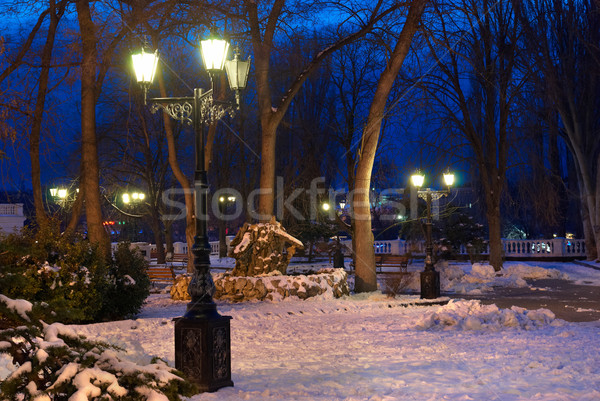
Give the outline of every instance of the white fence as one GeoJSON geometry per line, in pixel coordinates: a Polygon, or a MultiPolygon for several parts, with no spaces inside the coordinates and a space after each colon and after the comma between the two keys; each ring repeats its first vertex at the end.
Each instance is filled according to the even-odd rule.
{"type": "MultiPolygon", "coordinates": [[[[150,260],[152,253],[156,253],[157,249],[156,244],[152,244],[140,242],[136,243],[131,243],[131,248],[137,247],[147,260],[150,260]]],[[[187,254],[188,250],[188,245],[184,242],[173,242],[173,249],[175,254],[187,254]]],[[[220,245],[219,241],[210,241],[209,243],[211,248],[211,255],[219,255],[220,245]]],[[[230,243],[234,236],[228,236],[226,240],[228,248],[230,243]]],[[[118,243],[111,243],[113,252],[117,249],[118,243]]],[[[166,250],[166,243],[164,247],[166,250]]]]}
{"type": "MultiPolygon", "coordinates": [[[[519,258],[546,258],[585,257],[585,241],[581,239],[575,239],[556,238],[549,240],[502,240],[504,253],[504,257],[519,258]]],[[[401,255],[410,251],[414,254],[425,255],[425,241],[388,240],[386,241],[375,241],[374,246],[376,254],[384,254],[401,255]]],[[[149,260],[151,253],[156,252],[156,245],[144,243],[132,243],[131,247],[138,247],[144,256],[149,260]]],[[[175,254],[186,254],[188,249],[187,243],[181,242],[175,242],[173,245],[175,254]]],[[[219,255],[219,241],[210,241],[211,255],[219,255]]],[[[352,240],[341,241],[351,252],[352,246],[352,240]]],[[[465,246],[461,246],[459,255],[468,255],[468,251],[465,246]]],[[[489,247],[481,253],[485,255],[489,254],[489,247]]],[[[227,245],[229,246],[231,238],[227,238],[227,245]]],[[[116,249],[117,244],[113,242],[113,250],[116,249]]]]}
{"type": "MultiPolygon", "coordinates": [[[[550,240],[514,240],[502,239],[504,256],[513,258],[526,258],[581,257],[586,257],[585,246],[585,241],[581,239],[554,238],[550,240]]],[[[374,246],[376,254],[384,254],[401,255],[410,251],[414,254],[425,254],[425,241],[388,240],[386,241],[375,241],[374,246]]],[[[468,255],[469,253],[465,245],[460,247],[459,255],[468,255]]],[[[352,240],[347,240],[342,242],[350,251],[352,248],[352,240]]],[[[489,254],[489,246],[481,253],[485,255],[489,254]]]]}
{"type": "Polygon", "coordinates": [[[7,234],[15,233],[19,231],[23,226],[26,219],[23,212],[23,204],[19,203],[15,204],[0,204],[0,232],[7,234]]]}

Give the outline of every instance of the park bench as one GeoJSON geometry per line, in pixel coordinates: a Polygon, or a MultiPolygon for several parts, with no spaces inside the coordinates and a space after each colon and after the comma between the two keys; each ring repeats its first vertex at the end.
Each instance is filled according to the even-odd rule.
{"type": "MultiPolygon", "coordinates": [[[[167,252],[165,256],[165,261],[171,265],[175,264],[176,263],[180,265],[187,265],[188,259],[188,255],[185,253],[175,253],[167,252]]],[[[156,260],[158,256],[158,252],[152,250],[151,254],[151,258],[156,260]]]]}
{"type": "Polygon", "coordinates": [[[188,255],[183,253],[173,253],[167,252],[166,257],[166,262],[171,264],[172,267],[174,263],[176,263],[180,266],[182,266],[187,265],[188,261],[188,255]]]}
{"type": "Polygon", "coordinates": [[[165,284],[174,284],[175,274],[172,267],[150,267],[146,270],[148,275],[148,276],[153,285],[158,283],[165,284]]]}
{"type": "Polygon", "coordinates": [[[390,270],[393,272],[397,271],[405,273],[407,272],[407,267],[413,256],[409,253],[403,255],[379,254],[376,255],[376,271],[383,272],[384,266],[389,273],[390,270]]]}

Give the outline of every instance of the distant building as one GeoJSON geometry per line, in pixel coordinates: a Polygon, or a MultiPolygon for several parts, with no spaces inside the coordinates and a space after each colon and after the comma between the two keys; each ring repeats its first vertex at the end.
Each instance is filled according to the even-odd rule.
{"type": "Polygon", "coordinates": [[[0,204],[0,232],[3,234],[9,234],[17,232],[22,228],[26,219],[23,212],[23,203],[16,203],[14,204],[0,204]]]}

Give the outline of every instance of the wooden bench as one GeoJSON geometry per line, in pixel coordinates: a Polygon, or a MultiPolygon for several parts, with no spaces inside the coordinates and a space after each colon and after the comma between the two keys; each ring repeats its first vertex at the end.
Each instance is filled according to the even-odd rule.
{"type": "Polygon", "coordinates": [[[174,253],[172,254],[168,252],[166,255],[166,262],[171,264],[173,267],[173,263],[177,263],[180,265],[187,265],[188,261],[188,255],[186,254],[174,253]]]}
{"type": "Polygon", "coordinates": [[[393,271],[398,270],[401,272],[406,273],[409,262],[412,258],[412,255],[408,254],[402,255],[376,254],[376,271],[383,272],[383,266],[393,271]]]}
{"type": "Polygon", "coordinates": [[[148,276],[153,285],[159,283],[174,284],[175,274],[172,267],[150,267],[146,270],[148,275],[148,276]]]}

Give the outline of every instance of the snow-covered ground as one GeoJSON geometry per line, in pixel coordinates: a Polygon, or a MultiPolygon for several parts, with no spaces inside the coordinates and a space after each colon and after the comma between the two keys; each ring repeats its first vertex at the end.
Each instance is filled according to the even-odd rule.
{"type": "MultiPolygon", "coordinates": [[[[218,303],[220,313],[232,316],[232,376],[235,386],[221,389],[215,393],[196,395],[191,400],[497,400],[600,400],[600,321],[585,323],[570,323],[558,320],[547,310],[528,311],[520,308],[499,309],[494,305],[483,305],[476,301],[453,300],[446,306],[408,306],[418,296],[404,296],[392,299],[377,293],[335,299],[320,297],[304,301],[289,299],[276,303],[270,302],[235,304],[218,303]]],[[[173,302],[164,294],[153,294],[138,319],[71,327],[78,333],[122,346],[133,361],[148,363],[152,355],[161,357],[174,364],[173,318],[184,313],[186,302],[173,302]]],[[[530,264],[507,263],[504,276],[486,275],[486,268],[460,265],[465,274],[459,283],[473,285],[469,291],[492,284],[523,285],[523,274],[544,274],[592,285],[600,285],[600,272],[569,263],[534,263],[544,270],[533,269],[530,264]]],[[[0,358],[0,375],[10,367],[7,360],[0,358]]]]}

